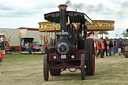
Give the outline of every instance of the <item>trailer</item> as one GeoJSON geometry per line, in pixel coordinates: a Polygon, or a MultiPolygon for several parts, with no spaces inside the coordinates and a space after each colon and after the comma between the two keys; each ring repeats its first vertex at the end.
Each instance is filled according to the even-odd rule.
{"type": "Polygon", "coordinates": [[[40,42],[38,43],[42,44],[41,41],[40,37],[39,36],[40,32],[39,34],[39,29],[35,28],[31,28],[21,27],[16,29],[8,28],[0,28],[0,33],[4,34],[6,39],[7,38],[8,38],[10,42],[9,43],[10,47],[9,50],[14,50],[12,51],[19,50],[20,50],[20,43],[19,34],[21,33],[22,34],[21,37],[31,37],[35,39],[33,40],[40,42]]]}
{"type": "Polygon", "coordinates": [[[24,54],[43,54],[45,49],[44,50],[43,45],[40,45],[38,41],[34,41],[34,38],[29,38],[31,37],[27,38],[29,37],[25,38],[21,38],[21,45],[20,43],[21,47],[21,52],[19,53],[24,54]]]}

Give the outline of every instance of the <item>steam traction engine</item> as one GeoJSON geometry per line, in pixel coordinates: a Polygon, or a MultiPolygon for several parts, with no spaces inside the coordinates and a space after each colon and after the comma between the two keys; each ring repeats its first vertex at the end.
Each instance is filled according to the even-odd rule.
{"type": "Polygon", "coordinates": [[[46,82],[49,78],[49,71],[52,76],[59,76],[61,72],[66,70],[67,68],[70,71],[71,68],[75,68],[74,72],[76,69],[80,69],[81,71],[81,80],[84,80],[85,78],[85,74],[88,75],[94,75],[95,69],[95,56],[94,43],[92,39],[86,39],[86,31],[85,21],[87,21],[91,22],[91,20],[86,14],[74,11],[66,11],[67,6],[65,5],[60,5],[58,6],[60,10],[61,11],[53,12],[49,13],[44,15],[46,20],[53,22],[60,23],[60,33],[59,31],[56,35],[55,43],[48,48],[47,49],[45,56],[44,55],[43,68],[44,79],[46,82]],[[75,23],[81,23],[81,24],[78,29],[75,29],[72,23],[72,22],[75,23]],[[70,24],[66,25],[69,17],[71,19],[70,24]]]}

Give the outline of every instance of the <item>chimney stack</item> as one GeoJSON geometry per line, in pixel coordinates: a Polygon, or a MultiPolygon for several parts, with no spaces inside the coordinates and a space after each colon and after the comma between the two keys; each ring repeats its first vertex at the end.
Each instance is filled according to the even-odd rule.
{"type": "Polygon", "coordinates": [[[61,32],[62,30],[65,31],[66,25],[66,11],[67,5],[63,4],[59,5],[58,7],[60,10],[60,26],[61,32]]]}

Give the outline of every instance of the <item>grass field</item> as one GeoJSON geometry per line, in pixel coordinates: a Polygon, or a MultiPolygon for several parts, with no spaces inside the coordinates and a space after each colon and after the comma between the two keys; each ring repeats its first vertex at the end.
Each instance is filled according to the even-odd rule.
{"type": "Polygon", "coordinates": [[[94,76],[85,76],[86,79],[84,80],[80,80],[80,72],[78,69],[76,72],[72,73],[68,71],[62,72],[60,76],[50,76],[50,77],[49,81],[44,81],[43,76],[43,55],[22,55],[17,52],[10,55],[5,55],[4,59],[3,60],[1,69],[3,73],[4,74],[0,74],[0,85],[58,85],[56,84],[61,85],[128,85],[128,64],[128,59],[123,56],[124,55],[120,56],[116,55],[111,57],[99,58],[96,59],[96,71],[94,76]]]}

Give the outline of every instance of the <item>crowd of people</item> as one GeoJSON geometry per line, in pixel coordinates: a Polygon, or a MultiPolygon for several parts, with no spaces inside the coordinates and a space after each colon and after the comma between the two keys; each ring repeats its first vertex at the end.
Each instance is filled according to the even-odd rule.
{"type": "Polygon", "coordinates": [[[119,56],[123,54],[124,50],[124,46],[128,43],[126,43],[126,40],[125,40],[122,42],[118,40],[117,41],[115,40],[106,40],[101,38],[100,40],[95,40],[96,53],[96,57],[98,57],[100,55],[101,58],[105,58],[104,57],[106,53],[106,56],[111,56],[116,54],[117,52],[119,56]]]}

